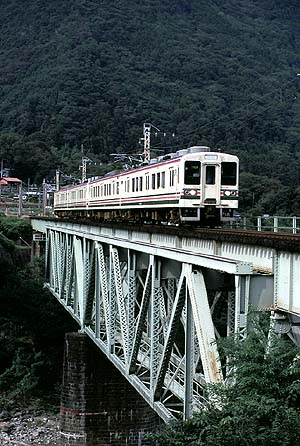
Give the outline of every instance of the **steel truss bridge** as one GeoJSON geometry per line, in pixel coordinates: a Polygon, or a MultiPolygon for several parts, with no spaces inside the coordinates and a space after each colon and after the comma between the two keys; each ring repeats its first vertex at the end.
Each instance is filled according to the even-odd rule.
{"type": "Polygon", "coordinates": [[[46,285],[51,292],[80,325],[81,331],[86,333],[164,421],[168,422],[175,417],[189,418],[193,411],[201,410],[206,401],[205,384],[223,380],[216,338],[234,333],[242,338],[246,336],[247,317],[250,306],[263,310],[272,310],[272,325],[276,332],[288,334],[294,342],[299,343],[300,283],[300,253],[279,248],[263,246],[259,243],[235,240],[198,234],[192,231],[181,234],[170,228],[147,228],[99,226],[53,220],[33,219],[31,224],[36,232],[44,234],[46,241],[46,285]]]}

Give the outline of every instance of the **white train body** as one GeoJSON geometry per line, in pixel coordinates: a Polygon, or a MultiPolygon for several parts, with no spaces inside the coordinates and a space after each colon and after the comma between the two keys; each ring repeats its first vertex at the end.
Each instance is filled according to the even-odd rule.
{"type": "Polygon", "coordinates": [[[197,146],[166,155],[150,161],[150,164],[128,171],[107,174],[103,177],[77,185],[63,187],[54,194],[54,209],[56,214],[60,216],[90,217],[101,220],[112,219],[140,221],[182,222],[212,224],[234,220],[234,210],[238,208],[238,183],[239,161],[236,156],[219,152],[211,152],[208,147],[197,146]]]}

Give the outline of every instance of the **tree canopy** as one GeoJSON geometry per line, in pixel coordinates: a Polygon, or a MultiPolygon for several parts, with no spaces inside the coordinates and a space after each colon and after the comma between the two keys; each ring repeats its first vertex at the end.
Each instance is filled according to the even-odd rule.
{"type": "Polygon", "coordinates": [[[236,339],[227,339],[223,347],[223,352],[227,358],[226,364],[227,374],[227,383],[208,386],[207,391],[209,401],[206,409],[198,413],[185,422],[177,422],[158,433],[151,436],[152,440],[151,445],[160,446],[254,446],[275,446],[279,445],[290,446],[300,443],[300,365],[299,348],[292,344],[290,340],[281,338],[274,334],[269,339],[260,325],[256,323],[255,330],[243,341],[236,339]]]}
{"type": "MultiPolygon", "coordinates": [[[[242,172],[273,178],[291,201],[274,210],[286,213],[299,210],[293,187],[299,184],[300,86],[299,26],[300,8],[296,0],[269,1],[245,0],[218,0],[211,2],[200,0],[153,0],[146,2],[120,0],[113,2],[106,0],[57,1],[35,0],[29,2],[13,0],[3,5],[0,19],[1,41],[0,64],[0,156],[18,177],[38,181],[47,176],[53,177],[55,168],[78,174],[81,143],[95,163],[107,162],[111,152],[134,152],[142,150],[138,144],[143,122],[150,121],[162,130],[152,141],[152,148],[170,151],[196,144],[202,144],[240,155],[242,172]]],[[[267,197],[259,207],[268,207],[271,200],[267,197]]]]}

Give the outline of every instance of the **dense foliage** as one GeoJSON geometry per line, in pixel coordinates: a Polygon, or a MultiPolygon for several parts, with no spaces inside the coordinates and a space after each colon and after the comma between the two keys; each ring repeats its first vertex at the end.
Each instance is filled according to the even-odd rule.
{"type": "Polygon", "coordinates": [[[210,396],[210,402],[206,410],[196,414],[186,422],[179,422],[152,436],[152,444],[156,446],[256,446],[290,446],[299,444],[300,440],[300,365],[299,348],[293,345],[291,341],[274,336],[271,343],[271,347],[267,348],[268,341],[262,330],[257,328],[245,341],[228,340],[224,351],[228,356],[227,368],[231,369],[234,377],[229,374],[227,385],[211,385],[207,390],[210,396]]]}
{"type": "Polygon", "coordinates": [[[9,218],[3,215],[0,215],[0,233],[5,234],[6,237],[12,241],[16,241],[20,240],[27,241],[31,242],[32,236],[32,228],[29,221],[18,218],[9,218]]]}
{"type": "MultiPolygon", "coordinates": [[[[18,403],[23,404],[33,397],[37,398],[40,394],[45,402],[49,394],[54,396],[48,400],[57,404],[58,400],[57,390],[61,379],[60,374],[62,363],[62,353],[64,334],[67,330],[77,329],[77,325],[68,317],[50,293],[43,289],[43,261],[38,259],[33,263],[29,263],[30,257],[30,249],[17,246],[3,234],[0,231],[0,270],[1,274],[0,293],[0,402],[5,401],[7,407],[11,406],[15,408],[18,403]]],[[[8,228],[7,234],[17,234],[25,239],[31,230],[31,226],[18,219],[2,217],[0,221],[0,229],[8,228]]]]}
{"type": "Polygon", "coordinates": [[[98,163],[108,161],[110,152],[140,151],[138,143],[143,122],[150,121],[163,130],[152,141],[154,147],[169,151],[192,144],[205,144],[239,154],[241,161],[243,191],[251,196],[241,203],[244,209],[256,208],[257,212],[298,213],[299,209],[300,159],[298,146],[300,131],[300,91],[299,78],[300,8],[297,0],[217,0],[213,2],[202,0],[150,0],[145,2],[120,0],[32,1],[12,0],[1,5],[0,27],[1,33],[0,73],[0,158],[4,158],[6,166],[13,166],[15,175],[37,181],[53,177],[56,166],[78,177],[81,143],[89,156],[98,163]],[[255,190],[261,182],[262,193],[255,190]]]}

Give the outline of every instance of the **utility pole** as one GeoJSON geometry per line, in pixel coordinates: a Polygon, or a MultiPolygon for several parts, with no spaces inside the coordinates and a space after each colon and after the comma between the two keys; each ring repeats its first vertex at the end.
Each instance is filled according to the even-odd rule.
{"type": "Polygon", "coordinates": [[[143,132],[144,138],[143,136],[144,146],[144,150],[143,154],[144,160],[145,163],[149,164],[151,156],[150,153],[150,137],[151,127],[153,127],[158,131],[160,131],[157,127],[150,123],[144,123],[143,126],[143,132]]]}
{"type": "Polygon", "coordinates": [[[43,180],[43,216],[47,215],[46,214],[47,200],[47,184],[45,178],[43,180]]]}
{"type": "Polygon", "coordinates": [[[56,170],[56,191],[58,191],[60,187],[60,171],[58,170],[56,170]]]}
{"type": "Polygon", "coordinates": [[[150,160],[150,136],[151,124],[149,123],[145,123],[143,124],[144,144],[144,154],[143,152],[144,158],[144,162],[148,164],[149,164],[150,160]]]}
{"type": "Polygon", "coordinates": [[[91,161],[90,160],[90,159],[84,156],[82,158],[82,165],[80,167],[82,170],[82,182],[86,181],[87,177],[87,162],[91,161]]]}
{"type": "Polygon", "coordinates": [[[82,169],[82,182],[86,181],[87,177],[87,162],[90,161],[88,157],[84,156],[84,147],[82,143],[81,145],[82,163],[82,165],[78,168],[81,169],[82,169]]]}
{"type": "Polygon", "coordinates": [[[22,208],[23,210],[22,201],[22,180],[21,183],[19,185],[19,192],[18,209],[18,217],[21,217],[22,215],[22,208]]]}

